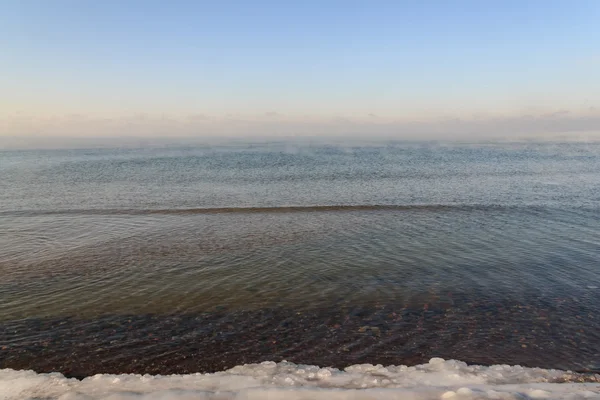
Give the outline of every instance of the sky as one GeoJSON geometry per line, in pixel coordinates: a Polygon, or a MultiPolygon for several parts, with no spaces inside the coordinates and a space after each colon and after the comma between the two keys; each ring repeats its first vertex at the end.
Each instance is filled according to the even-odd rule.
{"type": "Polygon", "coordinates": [[[321,136],[388,136],[396,138],[452,138],[567,135],[600,136],[600,0],[407,1],[262,1],[8,0],[0,0],[0,138],[49,137],[118,137],[321,136]]]}

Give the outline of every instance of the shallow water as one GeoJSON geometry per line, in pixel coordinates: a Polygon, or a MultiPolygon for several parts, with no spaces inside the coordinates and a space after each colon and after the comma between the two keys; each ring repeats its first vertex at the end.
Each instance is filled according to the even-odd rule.
{"type": "Polygon", "coordinates": [[[583,370],[600,370],[600,144],[514,144],[452,145],[401,143],[359,147],[274,143],[270,144],[187,148],[0,152],[0,319],[1,367],[57,370],[80,377],[98,372],[179,372],[214,371],[241,363],[284,359],[301,363],[342,366],[356,363],[415,364],[437,356],[487,364],[506,363],[583,370]],[[190,354],[200,354],[202,361],[187,361],[190,354]]]}

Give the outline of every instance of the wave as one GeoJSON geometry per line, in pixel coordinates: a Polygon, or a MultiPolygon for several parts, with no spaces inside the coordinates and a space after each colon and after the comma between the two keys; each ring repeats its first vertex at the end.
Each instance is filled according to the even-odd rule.
{"type": "Polygon", "coordinates": [[[600,375],[584,375],[565,371],[502,365],[486,366],[470,366],[463,362],[433,358],[428,363],[411,367],[362,364],[348,367],[343,370],[282,362],[267,362],[237,366],[226,371],[208,374],[172,375],[167,376],[135,375],[96,375],[81,380],[69,379],[58,373],[40,374],[30,371],[0,370],[0,391],[5,399],[42,398],[47,399],[192,399],[308,399],[434,399],[495,399],[552,398],[563,399],[600,398],[600,375]]]}
{"type": "Polygon", "coordinates": [[[546,207],[536,206],[498,205],[484,205],[476,204],[470,205],[417,204],[413,205],[316,205],[302,206],[228,207],[186,208],[138,209],[134,208],[122,209],[80,209],[0,211],[0,216],[29,216],[52,215],[141,215],[164,214],[208,214],[263,213],[296,213],[319,212],[341,212],[364,211],[446,211],[454,210],[471,211],[510,210],[518,209],[537,210],[544,210],[546,207]]]}

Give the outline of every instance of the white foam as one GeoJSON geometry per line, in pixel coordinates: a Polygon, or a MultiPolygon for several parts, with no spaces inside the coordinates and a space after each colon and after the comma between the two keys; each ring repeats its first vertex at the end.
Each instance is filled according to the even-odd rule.
{"type": "Polygon", "coordinates": [[[312,399],[349,399],[353,400],[374,399],[532,399],[600,399],[600,383],[552,383],[573,380],[574,375],[564,371],[501,365],[489,366],[468,366],[463,362],[433,358],[429,363],[412,367],[403,366],[353,365],[342,371],[333,368],[270,362],[238,366],[226,371],[209,374],[171,375],[167,376],[137,375],[97,375],[81,380],[69,379],[58,373],[40,374],[30,371],[0,370],[0,399],[31,399],[35,398],[69,400],[116,399],[172,400],[197,399],[223,400],[228,399],[280,399],[289,400],[312,399]]]}

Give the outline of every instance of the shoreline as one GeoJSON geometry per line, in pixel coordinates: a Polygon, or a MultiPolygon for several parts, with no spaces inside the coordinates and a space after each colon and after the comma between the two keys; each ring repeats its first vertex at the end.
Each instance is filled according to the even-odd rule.
{"type": "Polygon", "coordinates": [[[487,366],[469,365],[461,361],[432,358],[426,363],[415,366],[354,365],[342,370],[331,368],[282,362],[265,362],[258,364],[240,365],[228,370],[211,374],[171,375],[96,375],[82,380],[70,379],[58,374],[37,374],[31,371],[0,370],[0,391],[5,399],[37,398],[56,399],[103,399],[107,398],[174,399],[279,399],[293,400],[308,399],[395,399],[399,398],[424,399],[520,399],[525,398],[586,399],[600,396],[600,375],[583,375],[565,371],[502,365],[487,366]]]}

